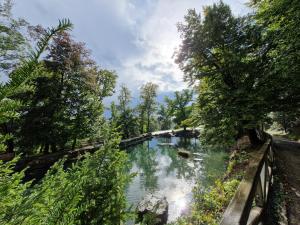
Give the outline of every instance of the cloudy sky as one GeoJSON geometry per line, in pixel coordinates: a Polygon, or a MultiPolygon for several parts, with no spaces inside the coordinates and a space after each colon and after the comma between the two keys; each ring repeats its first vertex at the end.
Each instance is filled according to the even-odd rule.
{"type": "MultiPolygon", "coordinates": [[[[58,19],[65,18],[69,18],[74,25],[72,34],[76,40],[85,42],[88,48],[92,50],[93,57],[101,67],[117,71],[119,77],[118,83],[125,83],[136,96],[139,86],[146,82],[151,81],[159,85],[160,94],[184,88],[186,85],[183,81],[183,77],[182,73],[174,62],[173,54],[180,43],[180,38],[176,28],[176,24],[181,21],[189,8],[195,8],[200,13],[204,5],[212,4],[216,0],[14,0],[15,6],[13,11],[15,16],[24,18],[32,25],[40,24],[44,26],[48,26],[57,25],[58,19]]],[[[245,5],[246,0],[224,0],[225,3],[229,4],[236,15],[246,14],[249,10],[245,5]]]]}

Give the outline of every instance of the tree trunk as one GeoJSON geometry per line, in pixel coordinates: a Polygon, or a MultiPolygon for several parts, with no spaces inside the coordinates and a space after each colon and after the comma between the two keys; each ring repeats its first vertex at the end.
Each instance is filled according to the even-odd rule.
{"type": "Polygon", "coordinates": [[[57,152],[57,148],[55,144],[51,144],[51,151],[52,153],[57,152]]]}
{"type": "Polygon", "coordinates": [[[251,129],[247,129],[246,132],[249,137],[250,141],[252,146],[256,146],[262,143],[264,141],[260,139],[257,132],[257,129],[253,128],[251,129]]]}
{"type": "Polygon", "coordinates": [[[45,154],[49,154],[49,143],[46,143],[44,148],[44,152],[45,154]]]}
{"type": "Polygon", "coordinates": [[[140,133],[143,134],[144,132],[144,118],[141,118],[140,123],[140,133]]]}
{"type": "Polygon", "coordinates": [[[147,118],[147,133],[151,132],[150,131],[150,116],[148,113],[147,118]]]}
{"type": "Polygon", "coordinates": [[[14,143],[12,139],[8,139],[10,140],[7,140],[6,145],[7,143],[7,153],[13,153],[14,151],[14,143]]]}
{"type": "Polygon", "coordinates": [[[72,144],[72,150],[74,150],[76,145],[77,139],[77,137],[75,137],[72,144]]]}

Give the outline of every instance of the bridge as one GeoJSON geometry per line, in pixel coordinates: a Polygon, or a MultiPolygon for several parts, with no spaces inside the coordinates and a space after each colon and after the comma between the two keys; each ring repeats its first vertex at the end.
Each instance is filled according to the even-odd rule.
{"type": "Polygon", "coordinates": [[[249,167],[248,167],[244,177],[239,186],[233,198],[227,208],[220,223],[222,225],[259,225],[266,224],[265,220],[268,215],[269,194],[273,181],[273,169],[276,163],[276,165],[286,177],[287,187],[284,191],[288,191],[290,200],[289,205],[286,224],[293,225],[300,225],[300,143],[282,139],[273,138],[270,136],[269,138],[259,150],[252,153],[250,157],[249,167]]]}

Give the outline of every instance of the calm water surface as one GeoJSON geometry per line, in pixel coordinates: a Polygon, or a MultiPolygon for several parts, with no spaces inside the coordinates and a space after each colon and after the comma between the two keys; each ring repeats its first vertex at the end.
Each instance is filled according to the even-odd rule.
{"type": "Polygon", "coordinates": [[[128,202],[135,207],[147,193],[159,193],[166,197],[169,204],[169,211],[168,222],[172,222],[182,215],[188,213],[190,203],[192,202],[192,190],[197,180],[200,181],[202,185],[207,186],[212,184],[214,180],[223,174],[225,170],[225,161],[227,154],[222,151],[216,151],[203,149],[198,139],[192,139],[174,137],[170,138],[154,138],[151,140],[127,149],[130,161],[130,173],[137,173],[126,190],[128,202]],[[195,154],[191,157],[187,159],[180,157],[177,153],[177,149],[182,149],[187,150],[195,154]]]}

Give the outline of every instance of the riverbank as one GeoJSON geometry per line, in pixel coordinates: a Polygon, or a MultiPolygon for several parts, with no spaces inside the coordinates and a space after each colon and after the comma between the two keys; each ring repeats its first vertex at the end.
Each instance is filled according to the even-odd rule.
{"type": "MultiPolygon", "coordinates": [[[[83,157],[85,153],[92,153],[99,149],[103,143],[101,142],[91,144],[89,145],[83,146],[74,150],[64,150],[44,155],[38,155],[28,156],[21,159],[17,162],[15,170],[20,171],[26,168],[28,168],[25,173],[26,180],[30,180],[34,178],[38,180],[42,178],[49,168],[56,162],[60,159],[66,157],[66,164],[70,164],[75,161],[83,157]]],[[[187,128],[186,130],[182,129],[170,130],[159,131],[143,134],[137,137],[121,140],[120,144],[120,148],[124,149],[130,146],[133,146],[155,137],[161,136],[162,137],[170,137],[174,136],[179,137],[198,137],[200,132],[199,129],[195,129],[187,128]]],[[[0,154],[0,160],[9,161],[13,159],[15,155],[10,153],[6,154],[0,154]]]]}
{"type": "Polygon", "coordinates": [[[247,151],[232,151],[228,161],[225,174],[219,176],[221,177],[215,181],[214,185],[208,188],[204,188],[200,183],[194,188],[193,193],[195,201],[193,202],[191,214],[180,219],[172,224],[175,225],[204,224],[212,225],[219,224],[223,214],[235,193],[240,182],[244,178],[245,171],[248,166],[249,160],[249,150],[247,151]]]}

